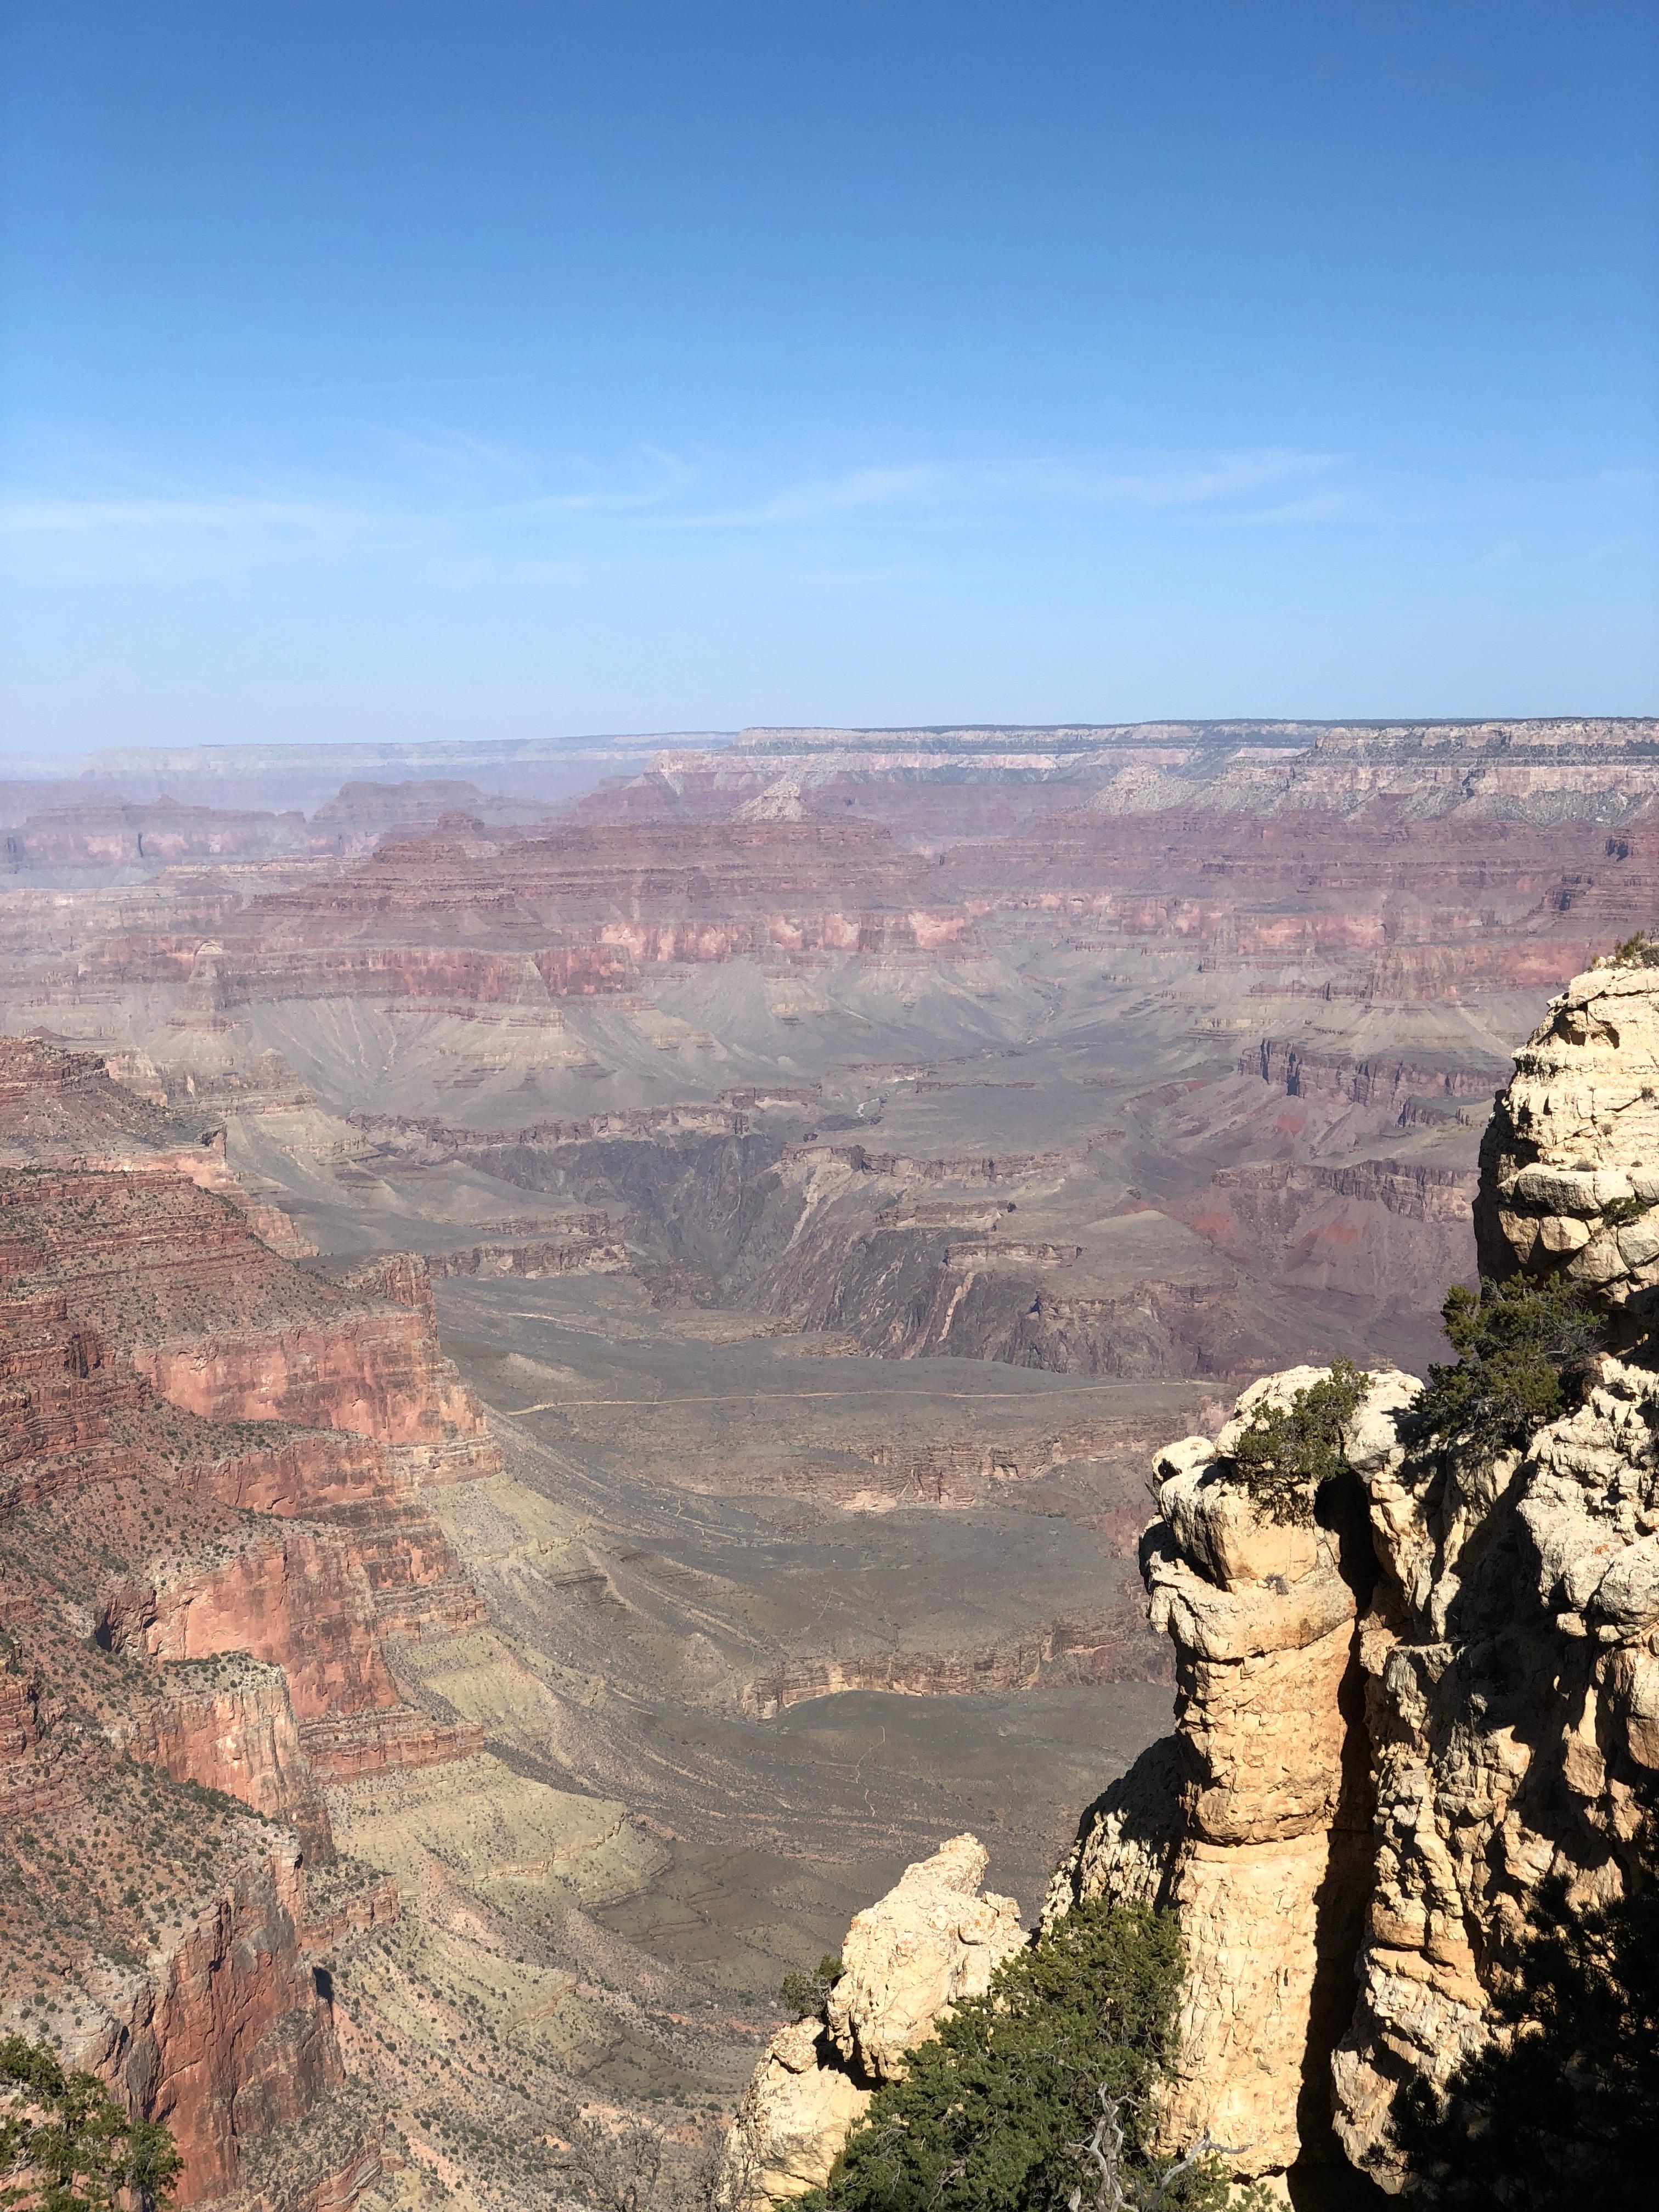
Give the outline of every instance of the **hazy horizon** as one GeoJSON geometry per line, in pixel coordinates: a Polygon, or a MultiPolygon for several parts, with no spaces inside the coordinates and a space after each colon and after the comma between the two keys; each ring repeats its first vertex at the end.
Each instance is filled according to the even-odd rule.
{"type": "Polygon", "coordinates": [[[5,17],[8,362],[1,511],[10,757],[134,744],[537,738],[558,732],[1168,718],[1636,714],[1659,702],[1659,14],[1649,4],[1203,9],[843,5],[441,9],[434,5],[142,9],[21,1],[5,17]]]}

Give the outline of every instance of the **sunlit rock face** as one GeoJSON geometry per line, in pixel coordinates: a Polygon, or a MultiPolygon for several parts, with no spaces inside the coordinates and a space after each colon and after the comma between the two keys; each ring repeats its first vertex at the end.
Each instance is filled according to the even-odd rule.
{"type": "Polygon", "coordinates": [[[738,2111],[727,2169],[754,2205],[798,2197],[826,2179],[847,2135],[880,2084],[902,2076],[908,2051],[925,2039],[957,2000],[986,1993],[994,1971],[1025,1942],[1014,1900],[981,1891],[988,1855],[975,1837],[964,1834],[951,1839],[928,1859],[912,1864],[888,1895],[854,1916],[842,1948],[842,1972],[829,1995],[825,2021],[808,2018],[775,2036],[738,2111]]]}
{"type": "MultiPolygon", "coordinates": [[[[1359,1483],[1332,1484],[1307,1525],[1276,1522],[1261,1512],[1237,1472],[1231,1451],[1257,1411],[1322,1381],[1325,1370],[1303,1366],[1254,1385],[1216,1438],[1188,1437],[1159,1455],[1159,1516],[1147,1530],[1141,1553],[1155,1622],[1176,1644],[1177,1736],[1152,1748],[1086,1818],[1078,1847],[1055,1881],[1051,1913],[1085,1896],[1163,1904],[1180,1914],[1189,1956],[1177,2062],[1162,2123],[1171,2143],[1208,2133],[1251,2175],[1282,2172],[1329,2129],[1329,2100],[1321,2076],[1352,2002],[1352,1964],[1368,1876],[1372,1798],[1364,1737],[1360,1635],[1376,1577],[1359,1483]]],[[[1351,1456],[1397,1457],[1393,1424],[1417,1389],[1411,1378],[1389,1372],[1376,1378],[1346,1430],[1351,1456]]]]}
{"type": "MultiPolygon", "coordinates": [[[[1249,2175],[1346,2159],[1397,2190],[1389,2113],[1400,2085],[1415,2077],[1441,2082],[1492,2033],[1493,1999],[1513,1978],[1540,1881],[1560,1875],[1580,1904],[1622,1894],[1659,1750],[1659,1376],[1641,1349],[1598,1359],[1581,1404],[1507,1453],[1425,1439],[1413,1428],[1413,1380],[1382,1372],[1343,1432],[1346,1472],[1322,1490],[1311,1528],[1282,1527],[1258,1510],[1230,1455],[1246,1418],[1265,1400],[1287,1403],[1322,1370],[1298,1368],[1252,1388],[1217,1437],[1191,1437],[1159,1455],[1158,1512],[1142,1543],[1153,1613],[1176,1645],[1178,1726],[1090,1811],[1050,1897],[1051,1913],[1085,1896],[1160,1902],[1179,1913],[1190,1960],[1177,2064],[1163,2122],[1171,2144],[1208,2132],[1249,2175]]],[[[1659,1121],[1650,1103],[1659,1024],[1659,973],[1623,966],[1577,978],[1517,1059],[1484,1148],[1479,1219],[1487,1266],[1568,1273],[1608,1307],[1636,1315],[1659,1270],[1624,1220],[1659,1182],[1659,1121]]]]}
{"type": "Polygon", "coordinates": [[[1498,1102],[1486,1139],[1476,1221],[1482,1272],[1500,1279],[1522,1269],[1536,1275],[1560,1272],[1608,1310],[1629,1306],[1633,1323],[1649,1324],[1659,1290],[1659,968],[1612,963],[1577,977],[1550,1006],[1548,1017],[1516,1056],[1516,1074],[1498,1102]]]}

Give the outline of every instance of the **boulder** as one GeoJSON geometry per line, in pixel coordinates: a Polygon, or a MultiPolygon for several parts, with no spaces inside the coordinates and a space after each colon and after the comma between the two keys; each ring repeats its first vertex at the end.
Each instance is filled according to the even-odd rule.
{"type": "Polygon", "coordinates": [[[783,2029],[774,2038],[741,2103],[728,2143],[726,2168],[731,2193],[756,2206],[799,2197],[825,2179],[848,2132],[878,2085],[902,2075],[907,2053],[928,2035],[956,2001],[986,1992],[994,1971],[1026,1942],[1014,1900],[981,1890],[988,1854],[972,1835],[951,1838],[929,1858],[909,1865],[892,1891],[854,1917],[842,1947],[843,1971],[829,1996],[824,2021],[811,2018],[783,2029]]]}

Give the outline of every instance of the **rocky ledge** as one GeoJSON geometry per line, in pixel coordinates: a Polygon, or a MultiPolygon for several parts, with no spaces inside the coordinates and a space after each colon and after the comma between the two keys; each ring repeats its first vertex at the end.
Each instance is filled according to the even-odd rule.
{"type": "Polygon", "coordinates": [[[740,2107],[728,2149],[728,2172],[755,2209],[800,2195],[825,2181],[842,2142],[879,2084],[903,2074],[906,2053],[927,2035],[953,2002],[986,1991],[994,1970],[1024,1942],[1017,1905],[1010,1899],[981,1892],[988,1855],[973,1836],[955,1837],[928,1859],[912,1864],[887,1896],[854,1917],[842,1947],[841,1974],[828,1994],[823,2014],[805,2018],[775,2035],[740,2107]]]}

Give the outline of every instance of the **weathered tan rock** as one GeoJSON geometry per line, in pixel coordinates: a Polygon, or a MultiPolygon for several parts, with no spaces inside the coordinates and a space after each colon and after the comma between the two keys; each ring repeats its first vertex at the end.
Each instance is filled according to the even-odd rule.
{"type": "Polygon", "coordinates": [[[1055,1870],[1045,1899],[1042,1918],[1045,1927],[1081,1899],[1101,1899],[1115,1905],[1168,1906],[1167,1885],[1180,1832],[1181,1745],[1173,1735],[1156,1741],[1083,1814],[1074,1847],[1055,1870]]]}
{"type": "Polygon", "coordinates": [[[1562,1272],[1607,1309],[1634,1304],[1646,1313],[1659,1293],[1659,1209],[1647,1212],[1659,1200],[1659,968],[1610,963],[1576,977],[1551,1005],[1547,1018],[1516,1055],[1515,1077],[1498,1098],[1482,1151],[1482,1182],[1475,1218],[1482,1272],[1495,1276],[1562,1272]]]}
{"type": "Polygon", "coordinates": [[[1377,1790],[1376,1875],[1357,1966],[1359,1991],[1353,2022],[1334,2060],[1338,2131],[1351,2156],[1394,2183],[1386,2123],[1395,2089],[1412,2073],[1438,2081],[1487,2039],[1492,1998],[1511,1972],[1538,1882],[1562,1875],[1577,1901],[1605,1900],[1623,1890],[1626,1847],[1638,1828],[1637,1788],[1659,1753],[1659,1672],[1652,1648],[1659,1630],[1659,1378],[1646,1368],[1607,1358],[1583,1407],[1537,1432],[1524,1455],[1504,1455],[1492,1472],[1484,1513],[1469,1510],[1473,1486],[1449,1478],[1437,1507],[1425,1496],[1424,1519],[1446,1563],[1413,1601],[1384,1586],[1364,1639],[1377,1790]]]}
{"type": "Polygon", "coordinates": [[[844,2071],[820,2021],[814,2019],[794,2023],[775,2036],[744,2096],[735,2121],[730,2160],[734,2172],[744,2154],[755,2161],[744,2176],[754,2191],[750,2201],[758,2204],[796,2197],[825,2182],[845,2137],[867,2106],[874,2091],[844,2071]]]}
{"type": "MultiPolygon", "coordinates": [[[[1091,1808],[1050,1899],[1051,1913],[1082,1895],[1164,1903],[1179,1913],[1189,1959],[1176,2071],[1162,2118],[1171,2147],[1209,2132],[1247,2174],[1346,2155],[1392,2190],[1401,2185],[1389,2130],[1395,2093],[1411,2077],[1441,2082],[1492,2033],[1493,2001],[1512,1976],[1540,1881],[1559,1875],[1582,1902],[1620,1895],[1659,1752],[1659,1371],[1643,1353],[1601,1358],[1582,1404],[1515,1449],[1491,1455],[1414,1438],[1407,1413],[1419,1386],[1398,1373],[1377,1377],[1343,1437],[1349,1475],[1328,1486],[1315,1528],[1288,1532],[1257,1516],[1227,1459],[1244,1419],[1265,1400],[1285,1401],[1318,1375],[1304,1368],[1253,1387],[1216,1439],[1186,1438],[1160,1456],[1159,1516],[1142,1541],[1153,1615],[1176,1643],[1178,1730],[1091,1808]]],[[[1577,978],[1518,1059],[1484,1146],[1480,1225],[1482,1264],[1497,1273],[1559,1271],[1591,1289],[1634,1339],[1659,1279],[1659,1237],[1634,1210],[1659,1192],[1659,970],[1625,965],[1577,978]]]]}
{"type": "Polygon", "coordinates": [[[738,2109],[728,2150],[728,2173],[756,2204],[797,2197],[825,2180],[844,2140],[880,2082],[902,2076],[907,2055],[958,1999],[984,1993],[996,1968],[1025,1942],[1014,1900],[981,1891],[988,1854],[972,1835],[954,1837],[927,1860],[912,1863],[888,1895],[854,1917],[842,1947],[843,1972],[829,1996],[826,2023],[811,2019],[785,2028],[774,2038],[738,2109]]]}
{"type": "MultiPolygon", "coordinates": [[[[1051,1913],[1088,1896],[1164,1903],[1179,1912],[1189,1954],[1175,2079],[1165,2100],[1162,2131],[1173,2147],[1206,2133],[1227,2146],[1239,2173],[1280,2173],[1328,2124],[1328,2096],[1321,2097],[1324,2066],[1346,2014],[1333,2009],[1333,1965],[1346,1941],[1348,1963],[1360,1904],[1370,1804],[1364,1770],[1350,1757],[1350,1725],[1359,1696],[1357,1625],[1373,1572],[1358,1486],[1321,1500],[1319,1517],[1306,1526],[1273,1524],[1256,1510],[1229,1454],[1260,1407],[1289,1402],[1328,1371],[1303,1366],[1252,1386],[1214,1442],[1190,1437],[1158,1457],[1160,1519],[1148,1530],[1141,1553],[1154,1625],[1168,1627],[1177,1648],[1176,1739],[1145,1758],[1092,1814],[1049,1901],[1051,1913]]],[[[1412,1379],[1390,1373],[1376,1378],[1351,1426],[1356,1456],[1387,1458],[1394,1413],[1416,1393],[1412,1379]]]]}
{"type": "Polygon", "coordinates": [[[1018,1905],[1012,1899],[980,1892],[989,1855],[974,1837],[964,1834],[951,1839],[928,1859],[910,1865],[892,1892],[853,1919],[842,1953],[844,1970],[830,1995],[827,2008],[829,2035],[847,2065],[880,2081],[902,2075],[905,2054],[930,2031],[941,2014],[958,1998],[984,1994],[995,1968],[1024,1943],[1018,1905]]]}

